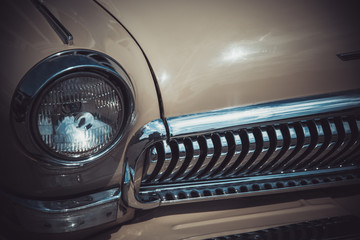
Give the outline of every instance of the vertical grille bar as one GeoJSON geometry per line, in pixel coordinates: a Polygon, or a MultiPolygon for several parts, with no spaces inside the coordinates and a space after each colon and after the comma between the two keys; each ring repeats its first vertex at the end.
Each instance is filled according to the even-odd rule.
{"type": "MultiPolygon", "coordinates": [[[[266,172],[272,172],[272,171],[276,165],[282,162],[282,159],[286,159],[286,154],[290,154],[290,152],[289,148],[291,144],[290,133],[287,125],[283,124],[284,125],[279,125],[275,126],[276,139],[277,143],[276,148],[274,152],[270,157],[268,161],[266,161],[262,168],[259,172],[261,173],[266,172]]],[[[295,144],[297,143],[293,142],[293,146],[297,145],[295,144]]]]}
{"type": "Polygon", "coordinates": [[[244,169],[246,169],[254,160],[260,153],[262,146],[258,144],[257,144],[254,132],[257,132],[256,130],[254,131],[254,129],[250,129],[247,131],[243,131],[247,133],[248,140],[249,146],[248,152],[245,157],[241,160],[240,164],[233,170],[231,174],[232,176],[237,175],[244,169]]]}

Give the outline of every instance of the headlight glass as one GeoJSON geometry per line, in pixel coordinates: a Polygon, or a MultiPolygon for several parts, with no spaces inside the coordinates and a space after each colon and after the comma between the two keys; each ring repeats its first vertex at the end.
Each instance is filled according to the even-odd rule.
{"type": "Polygon", "coordinates": [[[67,158],[79,158],[88,157],[102,151],[114,141],[118,136],[121,130],[124,119],[124,100],[121,92],[109,81],[101,75],[94,73],[78,73],[66,76],[59,79],[44,91],[37,102],[37,106],[34,118],[36,133],[37,137],[45,148],[52,153],[67,158]]]}

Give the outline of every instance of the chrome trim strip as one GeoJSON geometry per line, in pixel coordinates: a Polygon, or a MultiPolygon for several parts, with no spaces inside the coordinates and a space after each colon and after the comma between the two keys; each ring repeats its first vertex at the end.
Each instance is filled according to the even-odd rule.
{"type": "Polygon", "coordinates": [[[356,108],[360,108],[360,89],[355,91],[343,92],[332,95],[322,95],[305,98],[287,100],[242,107],[232,108],[208,112],[175,117],[171,117],[166,119],[169,129],[171,138],[195,135],[222,130],[231,127],[236,127],[255,123],[257,124],[267,122],[287,119],[326,113],[331,112],[336,112],[348,109],[356,108]]]}
{"type": "Polygon", "coordinates": [[[154,208],[160,205],[160,199],[156,199],[152,201],[145,202],[140,199],[138,195],[142,178],[144,167],[144,158],[145,152],[151,145],[164,140],[168,137],[167,136],[166,129],[164,123],[161,119],[157,119],[147,124],[137,131],[133,138],[131,139],[125,154],[125,170],[122,187],[123,194],[122,198],[125,204],[131,207],[141,209],[149,209],[154,208]]]}
{"type": "Polygon", "coordinates": [[[332,174],[344,171],[349,171],[358,169],[360,168],[351,166],[349,167],[344,167],[340,169],[330,169],[310,171],[303,172],[289,173],[285,175],[287,176],[281,174],[267,175],[244,177],[233,179],[223,179],[211,180],[204,182],[200,182],[196,183],[186,182],[167,184],[163,184],[147,186],[141,187],[141,192],[154,191],[159,189],[164,190],[178,190],[183,189],[189,187],[211,187],[217,184],[222,185],[228,185],[230,186],[234,184],[238,184],[248,182],[261,181],[265,181],[277,179],[282,178],[291,178],[298,177],[315,176],[318,174],[332,174]]]}
{"type": "Polygon", "coordinates": [[[360,59],[360,50],[356,51],[344,53],[337,54],[337,55],[341,60],[345,61],[356,60],[360,59]]]}
{"type": "Polygon", "coordinates": [[[347,185],[360,184],[360,176],[358,171],[359,167],[348,167],[340,170],[331,169],[323,171],[314,171],[303,173],[288,174],[287,176],[276,175],[272,176],[247,177],[233,180],[213,181],[193,183],[183,183],[167,185],[150,186],[142,187],[140,193],[143,198],[150,196],[156,195],[161,198],[161,206],[186,203],[190,203],[234,198],[272,194],[317,189],[321,188],[336,187],[347,185]],[[172,195],[171,199],[166,195],[172,195]]]}
{"type": "Polygon", "coordinates": [[[17,203],[22,206],[33,210],[45,213],[51,213],[55,214],[60,213],[69,213],[91,208],[111,202],[119,202],[121,196],[121,192],[119,188],[114,188],[101,192],[95,193],[80,197],[71,199],[47,201],[26,199],[20,198],[4,193],[0,193],[0,195],[3,195],[17,203]]]}
{"type": "Polygon", "coordinates": [[[193,203],[209,201],[220,200],[232,199],[242,197],[252,197],[265,195],[276,194],[280,194],[285,192],[288,193],[299,191],[312,190],[321,188],[323,189],[333,187],[338,187],[348,185],[356,185],[360,184],[360,180],[351,180],[349,181],[339,182],[319,184],[315,185],[310,185],[299,187],[286,187],[279,189],[275,189],[261,190],[254,192],[237,193],[231,194],[227,194],[211,196],[207,197],[191,198],[182,199],[178,200],[162,201],[161,202],[160,206],[166,206],[178,204],[193,203]]]}
{"type": "Polygon", "coordinates": [[[16,227],[37,233],[56,233],[73,232],[81,230],[88,229],[104,224],[115,224],[118,218],[125,216],[127,212],[120,204],[121,194],[120,187],[115,188],[70,199],[58,200],[36,200],[20,198],[0,191],[0,197],[7,201],[5,203],[11,206],[11,217],[16,223],[16,227]]]}
{"type": "Polygon", "coordinates": [[[31,0],[34,4],[46,19],[50,25],[57,34],[64,44],[71,45],[73,44],[73,36],[65,27],[51,12],[43,3],[42,1],[36,0],[31,0]]]}

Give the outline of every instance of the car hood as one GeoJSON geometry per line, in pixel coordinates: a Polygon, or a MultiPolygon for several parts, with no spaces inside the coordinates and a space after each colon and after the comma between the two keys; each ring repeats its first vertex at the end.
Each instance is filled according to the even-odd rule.
{"type": "Polygon", "coordinates": [[[140,45],[152,66],[162,96],[165,117],[175,116],[286,99],[348,90],[360,87],[360,60],[350,61],[341,61],[336,54],[360,50],[360,16],[357,12],[357,1],[349,2],[345,5],[341,2],[317,1],[229,1],[169,1],[165,0],[145,1],[128,1],[100,0],[99,2],[126,27],[140,45]]]}

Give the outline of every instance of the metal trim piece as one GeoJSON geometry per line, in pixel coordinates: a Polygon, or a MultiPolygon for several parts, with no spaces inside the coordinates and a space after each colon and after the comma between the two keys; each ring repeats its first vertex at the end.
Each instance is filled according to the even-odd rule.
{"type": "Polygon", "coordinates": [[[344,53],[337,54],[337,55],[341,60],[345,61],[356,60],[360,59],[360,50],[356,51],[344,53]]]}
{"type": "Polygon", "coordinates": [[[38,0],[31,0],[34,4],[46,19],[50,25],[57,34],[64,44],[71,45],[73,44],[73,36],[65,27],[51,12],[43,3],[38,0]]]}
{"type": "Polygon", "coordinates": [[[39,212],[56,214],[61,213],[69,213],[91,208],[111,202],[115,201],[119,201],[121,196],[121,192],[119,188],[114,188],[101,192],[99,192],[76,198],[63,200],[59,200],[47,201],[26,199],[20,198],[4,193],[0,192],[0,195],[3,195],[17,203],[22,206],[39,212]]]}
{"type": "Polygon", "coordinates": [[[160,205],[163,206],[178,204],[199,202],[217,200],[237,198],[241,197],[256,196],[308,190],[323,188],[335,187],[347,185],[359,185],[360,181],[359,168],[355,167],[349,167],[349,168],[320,171],[315,171],[299,174],[287,174],[286,176],[278,175],[269,176],[247,177],[231,180],[201,182],[195,183],[154,186],[146,186],[141,188],[140,196],[144,199],[157,197],[161,199],[160,205]]]}
{"type": "Polygon", "coordinates": [[[101,224],[114,223],[116,222],[118,216],[126,214],[120,206],[121,192],[119,187],[70,199],[58,200],[51,200],[47,201],[41,200],[35,200],[20,198],[0,191],[0,196],[1,196],[18,205],[13,211],[12,216],[13,218],[17,219],[18,224],[23,228],[33,232],[42,233],[57,233],[72,232],[91,228],[101,224]]]}
{"type": "Polygon", "coordinates": [[[139,209],[149,209],[154,208],[160,206],[160,199],[156,199],[152,201],[145,202],[140,199],[138,194],[140,187],[144,165],[144,159],[140,157],[144,156],[144,151],[154,143],[162,141],[166,139],[167,137],[166,129],[164,123],[161,119],[157,119],[147,124],[137,131],[137,132],[131,140],[128,146],[125,156],[125,172],[123,175],[123,185],[122,183],[123,199],[124,203],[131,207],[139,209]]]}
{"type": "Polygon", "coordinates": [[[171,117],[166,119],[168,124],[171,138],[197,135],[221,130],[225,130],[230,127],[237,127],[255,123],[259,124],[267,122],[273,122],[279,120],[322,114],[330,112],[336,112],[360,107],[360,89],[355,91],[343,92],[331,95],[322,95],[305,98],[294,99],[274,102],[242,107],[225,109],[216,111],[188,115],[176,117],[171,117]]]}

